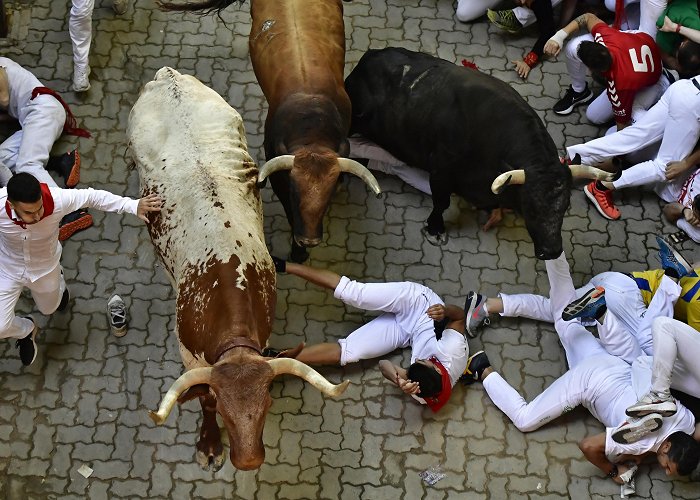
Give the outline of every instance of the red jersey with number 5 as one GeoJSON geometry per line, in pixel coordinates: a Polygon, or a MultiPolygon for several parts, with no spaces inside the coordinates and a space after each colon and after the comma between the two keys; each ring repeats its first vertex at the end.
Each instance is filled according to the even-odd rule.
{"type": "Polygon", "coordinates": [[[622,32],[601,22],[595,25],[591,31],[595,41],[605,46],[609,51],[612,57],[612,63],[611,70],[602,74],[608,81],[607,91],[608,97],[612,105],[615,121],[619,123],[626,123],[630,121],[632,106],[636,93],[641,89],[656,83],[661,75],[662,63],[659,49],[652,37],[645,33],[640,32],[634,33],[622,32]]]}

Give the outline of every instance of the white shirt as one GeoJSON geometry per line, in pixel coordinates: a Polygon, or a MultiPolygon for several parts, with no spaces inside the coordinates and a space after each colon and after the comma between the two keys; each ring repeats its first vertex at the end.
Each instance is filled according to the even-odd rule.
{"type": "MultiPolygon", "coordinates": [[[[0,273],[12,279],[28,279],[33,282],[52,271],[59,264],[62,248],[58,240],[60,220],[66,215],[80,208],[90,207],[109,212],[137,214],[138,200],[120,196],[102,190],[86,189],[63,189],[55,187],[49,189],[55,205],[53,213],[35,224],[27,225],[23,228],[13,222],[6,212],[7,188],[0,188],[0,273]]],[[[20,220],[14,210],[10,209],[10,217],[20,220]]]]}

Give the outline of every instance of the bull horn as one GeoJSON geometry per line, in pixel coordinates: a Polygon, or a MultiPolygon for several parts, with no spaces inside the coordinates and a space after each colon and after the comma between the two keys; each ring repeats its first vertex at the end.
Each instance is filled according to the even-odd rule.
{"type": "Polygon", "coordinates": [[[172,385],[162,400],[157,412],[149,411],[149,416],[156,425],[160,425],[166,420],[176,403],[179,396],[192,386],[205,383],[208,384],[211,376],[212,367],[203,367],[190,370],[181,375],[172,385]]]}
{"type": "Polygon", "coordinates": [[[291,170],[293,167],[294,159],[294,155],[280,155],[266,162],[259,171],[258,176],[258,184],[262,184],[269,175],[278,171],[285,170],[291,170]]]}
{"type": "Polygon", "coordinates": [[[341,172],[345,172],[353,174],[357,176],[363,180],[378,197],[381,193],[381,189],[375,177],[365,166],[354,160],[346,158],[338,158],[338,162],[340,167],[341,172]]]}
{"type": "Polygon", "coordinates": [[[295,359],[289,358],[278,358],[267,361],[274,372],[274,377],[284,374],[289,374],[297,376],[307,381],[327,396],[336,397],[342,394],[347,388],[351,381],[347,380],[337,385],[333,384],[315,370],[303,363],[295,359]]]}
{"type": "Polygon", "coordinates": [[[494,194],[500,194],[506,186],[513,184],[524,184],[525,180],[525,171],[521,169],[517,170],[511,170],[499,175],[492,183],[491,189],[494,194]]]}
{"type": "Polygon", "coordinates": [[[569,165],[573,178],[582,178],[594,180],[607,181],[613,181],[616,173],[608,172],[598,168],[586,165],[569,165]]]}

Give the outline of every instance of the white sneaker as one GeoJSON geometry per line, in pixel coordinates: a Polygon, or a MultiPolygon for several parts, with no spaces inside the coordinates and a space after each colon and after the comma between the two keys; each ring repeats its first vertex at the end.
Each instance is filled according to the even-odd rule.
{"type": "Polygon", "coordinates": [[[107,312],[112,333],[115,337],[123,337],[127,332],[127,313],[125,303],[119,295],[113,295],[109,300],[107,304],[107,312]]]}
{"type": "Polygon", "coordinates": [[[113,0],[113,11],[118,15],[122,15],[127,11],[128,5],[128,0],[113,0]]]}
{"type": "Polygon", "coordinates": [[[89,77],[91,70],[89,65],[84,68],[75,67],[74,70],[72,87],[73,91],[78,92],[84,92],[90,89],[90,84],[89,77]]]}
{"type": "Polygon", "coordinates": [[[674,399],[670,393],[659,393],[651,391],[634,404],[626,409],[626,415],[633,417],[642,417],[652,413],[657,413],[664,417],[669,417],[676,413],[677,409],[674,399]]]}
{"type": "Polygon", "coordinates": [[[638,419],[632,418],[618,426],[612,433],[612,438],[616,443],[625,444],[630,444],[636,442],[650,434],[657,431],[663,425],[663,420],[661,415],[657,413],[651,413],[638,419]]]}

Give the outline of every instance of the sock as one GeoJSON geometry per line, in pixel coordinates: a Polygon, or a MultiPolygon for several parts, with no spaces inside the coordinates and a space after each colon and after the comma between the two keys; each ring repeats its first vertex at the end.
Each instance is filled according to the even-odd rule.
{"type": "Polygon", "coordinates": [[[607,311],[607,306],[605,305],[601,305],[596,312],[595,318],[599,323],[603,324],[604,320],[604,317],[607,311]]]}
{"type": "Polygon", "coordinates": [[[675,269],[671,268],[668,268],[664,269],[664,274],[667,276],[676,280],[680,279],[679,278],[678,272],[675,269]]]}
{"type": "Polygon", "coordinates": [[[595,184],[596,189],[600,191],[607,191],[610,189],[603,185],[601,181],[597,180],[595,184]]]}

